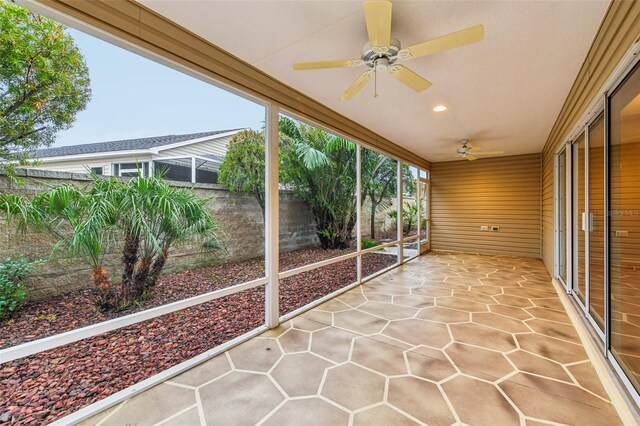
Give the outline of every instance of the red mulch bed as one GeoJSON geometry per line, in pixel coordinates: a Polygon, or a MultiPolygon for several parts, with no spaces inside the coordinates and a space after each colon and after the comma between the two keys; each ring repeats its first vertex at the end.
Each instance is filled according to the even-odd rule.
{"type": "MultiPolygon", "coordinates": [[[[264,287],[261,286],[170,314],[4,364],[0,368],[0,423],[27,425],[39,425],[51,422],[197,355],[264,324],[264,287]]],[[[159,281],[154,297],[140,307],[122,312],[106,314],[97,310],[93,302],[94,292],[90,290],[77,292],[43,301],[26,304],[20,314],[10,323],[1,324],[0,333],[0,347],[10,346],[179,300],[264,276],[264,262],[260,259],[165,275],[159,281]]],[[[356,281],[356,258],[284,279],[280,288],[280,305],[282,315],[356,281]]],[[[316,248],[307,248],[280,255],[281,271],[348,253],[348,251],[327,251],[316,248]]],[[[393,256],[366,255],[363,264],[363,277],[396,263],[393,256]]]]}

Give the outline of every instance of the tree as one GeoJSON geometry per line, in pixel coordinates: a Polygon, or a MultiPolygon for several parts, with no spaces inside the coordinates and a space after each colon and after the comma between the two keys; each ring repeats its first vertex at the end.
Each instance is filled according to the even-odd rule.
{"type": "Polygon", "coordinates": [[[0,159],[19,164],[25,164],[31,152],[39,147],[53,144],[57,132],[69,128],[73,123],[78,112],[84,110],[91,96],[89,73],[82,54],[71,37],[64,32],[64,26],[52,20],[32,13],[24,8],[0,0],[0,97],[0,159]]]}
{"type": "Polygon", "coordinates": [[[0,194],[0,210],[9,222],[16,222],[19,228],[24,231],[30,228],[48,233],[56,239],[54,251],[64,248],[70,257],[77,257],[86,262],[92,269],[92,280],[99,293],[98,302],[104,309],[123,309],[152,292],[169,255],[169,249],[176,243],[193,237],[215,238],[216,225],[206,206],[209,200],[201,200],[189,189],[171,187],[160,177],[136,177],[125,183],[115,178],[102,179],[94,175],[92,184],[87,188],[79,188],[69,184],[53,188],[36,196],[31,200],[11,194],[0,194]],[[122,250],[123,278],[119,286],[114,284],[104,265],[104,258],[112,246],[121,242],[122,235],[124,239],[122,250]]]}
{"type": "Polygon", "coordinates": [[[283,139],[280,144],[281,168],[281,182],[293,189],[295,193],[307,203],[311,211],[316,227],[316,231],[322,247],[326,249],[347,248],[352,240],[353,229],[356,223],[356,145],[341,138],[331,135],[320,129],[283,117],[279,122],[279,129],[283,139]]]}
{"type": "Polygon", "coordinates": [[[362,204],[369,198],[371,204],[370,213],[370,239],[376,240],[375,229],[375,218],[378,208],[382,206],[390,206],[392,197],[396,195],[397,191],[397,161],[386,156],[367,149],[362,149],[361,154],[362,164],[361,169],[362,177],[361,181],[362,189],[362,204]]]}
{"type": "MultiPolygon", "coordinates": [[[[280,144],[280,182],[292,190],[308,204],[315,221],[317,234],[323,248],[346,248],[349,244],[355,224],[356,182],[355,172],[356,152],[354,144],[329,134],[320,129],[300,123],[285,117],[279,120],[280,144]]],[[[249,131],[239,132],[230,142],[227,154],[220,167],[219,182],[231,190],[254,193],[264,215],[265,179],[265,147],[264,132],[249,131]]],[[[368,198],[371,202],[371,235],[375,240],[375,216],[380,207],[391,206],[391,200],[397,193],[397,161],[370,150],[362,149],[362,203],[368,198]]],[[[410,192],[415,187],[409,166],[403,165],[403,186],[410,192]]]]}
{"type": "MultiPolygon", "coordinates": [[[[362,198],[361,202],[363,206],[368,197],[371,203],[370,218],[370,238],[375,241],[375,218],[377,211],[381,208],[391,207],[391,199],[397,195],[397,178],[398,172],[397,161],[384,155],[368,149],[362,149],[361,154],[362,163],[361,168],[362,177],[361,181],[362,191],[362,198]]],[[[410,193],[415,191],[415,183],[409,165],[403,164],[403,187],[404,191],[410,193]]]]}
{"type": "Polygon", "coordinates": [[[246,130],[236,133],[229,143],[225,157],[220,166],[218,180],[220,184],[226,187],[232,192],[239,191],[252,193],[255,197],[259,204],[264,218],[265,214],[265,145],[264,132],[259,132],[252,130],[246,130]]]}

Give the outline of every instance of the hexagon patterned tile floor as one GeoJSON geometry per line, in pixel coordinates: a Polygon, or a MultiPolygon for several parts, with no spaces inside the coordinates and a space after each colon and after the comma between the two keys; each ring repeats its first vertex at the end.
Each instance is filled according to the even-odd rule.
{"type": "Polygon", "coordinates": [[[280,425],[328,425],[353,424],[386,425],[422,424],[439,425],[620,424],[619,420],[551,284],[545,268],[539,260],[465,254],[427,254],[354,289],[148,391],[138,395],[84,423],[94,425],[215,425],[275,424],[280,425]]]}

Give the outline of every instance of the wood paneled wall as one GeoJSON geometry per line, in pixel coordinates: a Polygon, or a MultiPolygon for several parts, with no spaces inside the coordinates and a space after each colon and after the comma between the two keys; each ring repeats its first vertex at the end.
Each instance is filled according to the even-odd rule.
{"type": "Polygon", "coordinates": [[[432,250],[450,250],[479,253],[498,254],[540,258],[541,252],[541,154],[536,154],[465,161],[432,163],[432,209],[432,250]],[[501,227],[498,232],[480,231],[482,225],[501,227]]]}
{"type": "Polygon", "coordinates": [[[554,220],[553,207],[554,185],[554,154],[561,144],[565,142],[571,130],[619,63],[640,34],[640,1],[629,1],[613,0],[595,37],[591,47],[547,140],[543,152],[543,191],[542,195],[543,227],[543,260],[550,274],[553,270],[554,254],[554,220]]]}

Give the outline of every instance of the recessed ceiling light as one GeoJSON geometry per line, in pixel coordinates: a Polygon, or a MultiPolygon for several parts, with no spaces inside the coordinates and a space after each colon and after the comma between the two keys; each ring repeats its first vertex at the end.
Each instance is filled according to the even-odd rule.
{"type": "Polygon", "coordinates": [[[433,111],[437,112],[441,112],[447,110],[447,107],[444,105],[438,105],[433,108],[433,111]]]}

